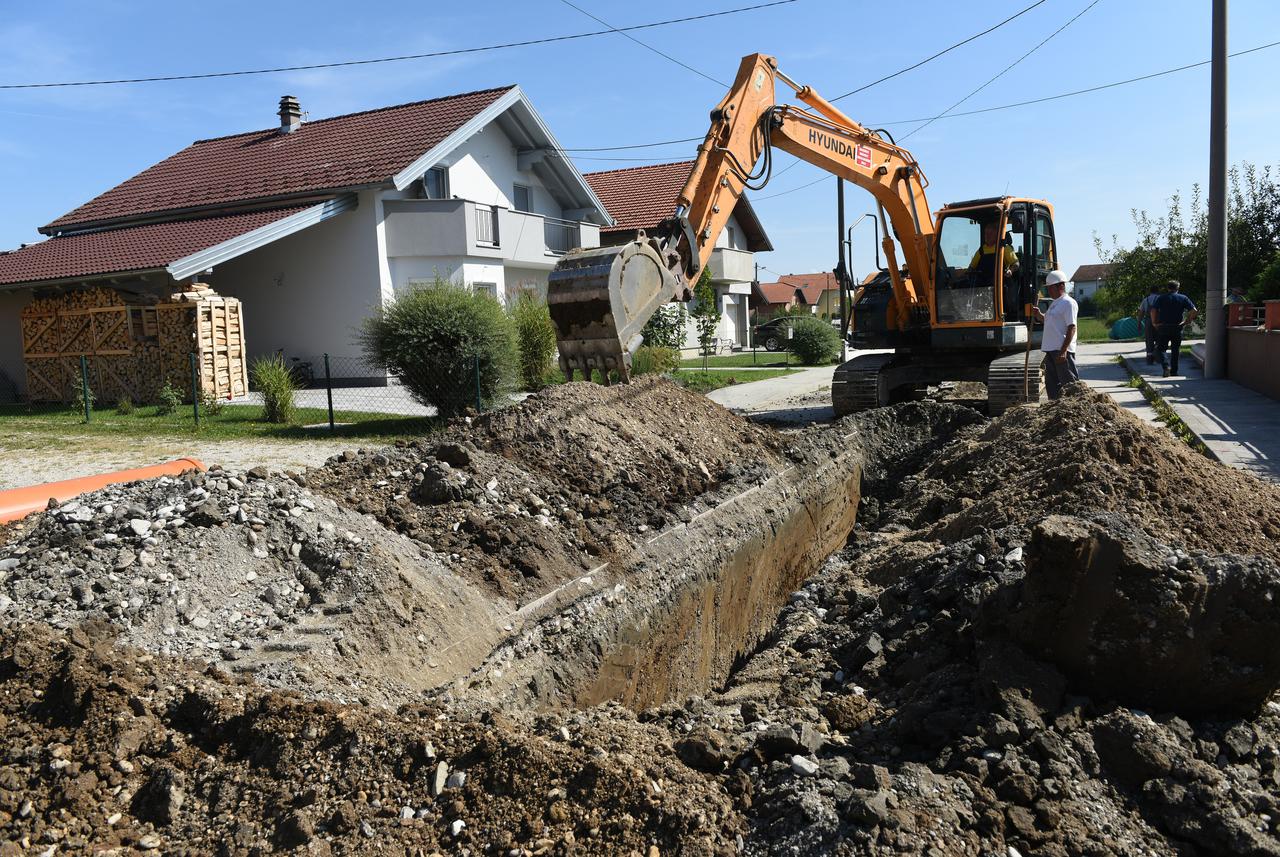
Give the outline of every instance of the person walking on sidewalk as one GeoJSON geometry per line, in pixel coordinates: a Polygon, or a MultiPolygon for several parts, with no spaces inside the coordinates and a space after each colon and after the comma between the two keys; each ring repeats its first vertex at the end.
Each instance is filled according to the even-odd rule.
{"type": "Polygon", "coordinates": [[[1042,340],[1043,363],[1048,397],[1055,400],[1060,397],[1064,386],[1079,380],[1075,357],[1078,314],[1078,303],[1067,294],[1067,277],[1062,270],[1054,270],[1047,275],[1046,284],[1052,302],[1047,310],[1043,313],[1033,305],[1033,313],[1044,325],[1042,340]]]}
{"type": "Polygon", "coordinates": [[[1141,301],[1138,317],[1142,325],[1145,335],[1146,361],[1148,365],[1155,365],[1155,327],[1151,320],[1151,311],[1156,300],[1160,297],[1161,291],[1160,286],[1152,285],[1147,296],[1141,301]]]}
{"type": "Polygon", "coordinates": [[[1163,377],[1177,375],[1181,347],[1183,328],[1197,317],[1198,311],[1191,299],[1180,292],[1180,282],[1171,279],[1167,285],[1167,291],[1157,299],[1150,313],[1150,320],[1156,331],[1156,349],[1162,368],[1163,377]]]}

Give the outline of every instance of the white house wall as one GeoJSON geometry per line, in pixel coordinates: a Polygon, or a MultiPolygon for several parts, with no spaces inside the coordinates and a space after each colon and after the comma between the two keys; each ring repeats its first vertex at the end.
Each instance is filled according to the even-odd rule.
{"type": "Polygon", "coordinates": [[[535,173],[518,170],[518,159],[515,147],[499,125],[491,124],[464,143],[447,157],[450,195],[484,204],[513,208],[514,185],[519,184],[531,188],[531,205],[533,212],[557,218],[562,217],[562,211],[535,173]]]}
{"type": "Polygon", "coordinates": [[[382,304],[384,269],[377,212],[380,208],[372,192],[363,192],[357,208],[217,266],[209,281],[219,293],[242,300],[247,348],[251,356],[266,355],[283,348],[288,357],[314,358],[324,353],[352,358],[360,353],[354,334],[360,322],[382,304]]]}
{"type": "MultiPolygon", "coordinates": [[[[20,312],[33,299],[32,291],[22,290],[0,292],[0,369],[16,386],[20,392],[25,392],[26,388],[25,364],[22,358],[23,352],[20,312]]],[[[0,396],[3,396],[3,382],[0,382],[0,396]]]]}
{"type": "Polygon", "coordinates": [[[720,233],[715,246],[719,248],[727,248],[746,251],[748,250],[747,242],[740,225],[735,215],[731,215],[724,230],[720,233]],[[732,243],[729,242],[732,234],[732,243]]]}

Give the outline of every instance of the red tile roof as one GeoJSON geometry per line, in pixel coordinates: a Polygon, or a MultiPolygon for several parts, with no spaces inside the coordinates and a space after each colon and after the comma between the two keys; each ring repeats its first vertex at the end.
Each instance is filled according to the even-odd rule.
{"type": "Polygon", "coordinates": [[[838,291],[838,286],[833,273],[824,273],[800,274],[788,274],[784,276],[775,284],[760,283],[762,291],[766,286],[779,285],[792,290],[799,289],[804,303],[812,305],[818,303],[823,293],[827,291],[838,291]]]}
{"type": "Polygon", "coordinates": [[[277,127],[197,142],[48,224],[45,230],[126,218],[150,213],[243,202],[256,199],[331,190],[383,182],[413,162],[514,87],[508,86],[306,122],[292,134],[281,134],[277,127]]]}
{"type": "Polygon", "coordinates": [[[787,304],[793,302],[796,298],[796,287],[777,282],[767,283],[758,283],[759,291],[766,303],[773,304],[787,304]]]}
{"type": "Polygon", "coordinates": [[[0,255],[0,285],[64,279],[121,272],[158,269],[187,256],[304,210],[308,205],[173,222],[156,223],[54,238],[0,255]]]}
{"type": "Polygon", "coordinates": [[[688,178],[694,161],[683,161],[674,163],[635,167],[583,174],[585,178],[612,217],[617,221],[615,226],[602,228],[602,233],[624,230],[653,229],[663,220],[672,215],[676,199],[688,178]]]}
{"type": "Polygon", "coordinates": [[[1110,275],[1114,266],[1110,264],[1092,264],[1080,266],[1071,277],[1071,282],[1086,282],[1102,280],[1106,280],[1110,275]]]}

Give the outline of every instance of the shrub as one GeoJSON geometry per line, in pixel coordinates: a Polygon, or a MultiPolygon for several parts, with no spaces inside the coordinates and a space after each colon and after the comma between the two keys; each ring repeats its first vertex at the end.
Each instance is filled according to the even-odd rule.
{"type": "Polygon", "coordinates": [[[158,403],[157,408],[157,415],[167,415],[173,413],[181,406],[183,399],[183,393],[167,379],[157,394],[158,403]]]}
{"type": "Polygon", "coordinates": [[[511,321],[495,298],[437,278],[432,284],[411,289],[364,321],[359,335],[367,360],[397,376],[417,401],[437,408],[442,417],[457,415],[476,402],[477,359],[479,363],[480,395],[483,406],[499,400],[511,388],[517,361],[515,338],[511,321]]]}
{"type": "Polygon", "coordinates": [[[680,356],[678,349],[669,347],[657,347],[645,345],[638,348],[632,358],[632,371],[633,375],[660,374],[671,372],[679,368],[680,356]]]}
{"type": "Polygon", "coordinates": [[[515,331],[519,356],[519,375],[522,388],[529,391],[536,391],[546,386],[556,348],[556,331],[550,316],[548,305],[529,292],[522,292],[510,308],[510,313],[515,331]]]}
{"type": "Polygon", "coordinates": [[[83,414],[86,409],[86,393],[88,400],[88,407],[91,411],[97,398],[91,386],[86,388],[78,375],[70,384],[71,402],[75,412],[83,414]]]}
{"type": "Polygon", "coordinates": [[[704,268],[694,289],[694,306],[691,313],[694,318],[701,355],[708,355],[714,352],[714,342],[721,317],[717,296],[711,283],[710,268],[704,268]]]}
{"type": "Polygon", "coordinates": [[[684,344],[688,313],[683,302],[663,304],[648,320],[642,330],[642,334],[644,345],[659,348],[680,349],[684,344]]]}
{"type": "Polygon", "coordinates": [[[282,355],[275,354],[270,356],[256,358],[251,368],[251,376],[253,384],[261,394],[263,399],[263,416],[268,423],[287,424],[293,420],[295,383],[290,369],[282,355]]]}
{"type": "Polygon", "coordinates": [[[200,409],[201,413],[211,416],[216,416],[222,412],[225,405],[225,400],[220,399],[213,393],[209,391],[202,391],[200,398],[200,409]]]}
{"type": "Polygon", "coordinates": [[[818,365],[832,362],[838,358],[840,353],[840,336],[833,326],[814,317],[799,318],[793,325],[793,332],[789,347],[802,363],[809,365],[818,365]]]}
{"type": "Polygon", "coordinates": [[[120,415],[128,415],[132,413],[134,409],[134,404],[129,396],[122,396],[117,401],[115,408],[116,413],[120,415]]]}

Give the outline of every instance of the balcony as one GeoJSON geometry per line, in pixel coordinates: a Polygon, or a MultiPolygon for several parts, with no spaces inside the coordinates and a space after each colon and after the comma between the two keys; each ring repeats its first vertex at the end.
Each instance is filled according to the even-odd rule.
{"type": "Polygon", "coordinates": [[[722,282],[752,282],[755,274],[754,265],[754,253],[727,248],[716,248],[712,253],[708,265],[713,281],[722,282]]]}
{"type": "Polygon", "coordinates": [[[387,252],[390,257],[471,257],[488,258],[523,267],[550,269],[561,255],[574,248],[599,246],[599,227],[594,224],[566,220],[463,200],[389,200],[384,202],[387,252]]]}

